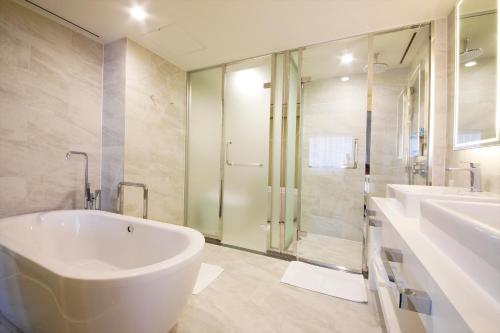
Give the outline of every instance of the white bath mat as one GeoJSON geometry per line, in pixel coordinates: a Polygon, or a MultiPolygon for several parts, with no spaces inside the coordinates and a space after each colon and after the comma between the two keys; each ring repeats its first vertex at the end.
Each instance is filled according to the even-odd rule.
{"type": "Polygon", "coordinates": [[[349,273],[317,266],[297,261],[291,261],[281,280],[281,282],[302,288],[329,295],[357,302],[367,302],[367,295],[364,280],[362,275],[349,273]]]}
{"type": "Polygon", "coordinates": [[[199,273],[192,293],[194,295],[198,294],[202,291],[210,284],[217,279],[219,275],[225,270],[220,266],[202,263],[200,267],[199,273]]]}

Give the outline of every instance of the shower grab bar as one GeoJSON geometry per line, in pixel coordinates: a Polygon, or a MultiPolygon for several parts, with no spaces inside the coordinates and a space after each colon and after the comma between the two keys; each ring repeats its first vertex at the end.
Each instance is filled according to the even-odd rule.
{"type": "Polygon", "coordinates": [[[403,263],[403,255],[400,250],[391,248],[381,247],[380,251],[382,262],[386,272],[389,281],[395,283],[398,293],[398,304],[399,308],[429,315],[431,314],[432,306],[432,301],[428,294],[424,291],[416,290],[404,287],[402,287],[396,278],[396,276],[389,262],[403,263]]]}
{"type": "Polygon", "coordinates": [[[344,169],[357,169],[358,167],[358,140],[359,139],[355,138],[353,140],[353,161],[352,165],[345,165],[341,167],[344,169]]]}
{"type": "Polygon", "coordinates": [[[233,142],[229,140],[226,144],[226,149],[225,153],[226,159],[226,164],[229,166],[234,166],[253,167],[263,167],[263,163],[241,163],[231,162],[229,159],[229,145],[233,144],[231,143],[233,142]]]}
{"type": "Polygon", "coordinates": [[[117,187],[118,191],[118,212],[123,215],[123,187],[126,186],[139,187],[143,188],[143,218],[147,220],[148,212],[148,188],[146,184],[142,183],[131,182],[127,182],[123,181],[125,182],[120,182],[117,187]]]}

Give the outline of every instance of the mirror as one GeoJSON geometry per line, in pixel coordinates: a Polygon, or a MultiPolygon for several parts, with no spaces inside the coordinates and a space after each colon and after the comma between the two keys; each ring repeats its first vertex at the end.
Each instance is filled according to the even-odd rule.
{"type": "Polygon", "coordinates": [[[498,73],[499,68],[497,55],[498,51],[497,34],[497,0],[460,0],[457,4],[457,8],[455,16],[455,82],[454,105],[454,150],[465,149],[500,144],[500,123],[498,73]]]}

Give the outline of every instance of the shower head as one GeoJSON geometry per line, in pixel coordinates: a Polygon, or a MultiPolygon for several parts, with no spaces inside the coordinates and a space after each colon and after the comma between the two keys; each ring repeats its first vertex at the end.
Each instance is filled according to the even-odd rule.
{"type": "Polygon", "coordinates": [[[483,49],[481,48],[477,48],[475,49],[466,50],[462,52],[459,54],[460,63],[465,63],[475,59],[479,57],[483,54],[483,49]]]}
{"type": "Polygon", "coordinates": [[[469,49],[470,39],[471,38],[468,38],[464,39],[464,51],[462,51],[459,55],[459,59],[460,63],[465,63],[475,59],[479,57],[483,54],[483,50],[484,49],[480,48],[469,49]]]}
{"type": "MultiPolygon", "coordinates": [[[[378,74],[386,71],[388,68],[389,67],[387,63],[384,63],[378,62],[379,53],[375,53],[374,56],[374,61],[372,65],[373,72],[374,74],[378,74]]],[[[365,65],[364,68],[364,72],[368,72],[368,65],[365,65]]]]}

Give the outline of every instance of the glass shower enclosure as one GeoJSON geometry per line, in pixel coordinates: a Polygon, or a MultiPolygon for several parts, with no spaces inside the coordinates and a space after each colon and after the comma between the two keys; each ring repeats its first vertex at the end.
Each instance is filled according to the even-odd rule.
{"type": "Polygon", "coordinates": [[[387,183],[427,184],[428,180],[429,94],[429,71],[430,67],[429,24],[325,43],[190,72],[188,87],[188,125],[186,203],[185,212],[186,225],[201,231],[210,241],[237,248],[291,258],[333,268],[361,273],[364,233],[366,227],[365,212],[370,195],[384,196],[387,183]]]}

